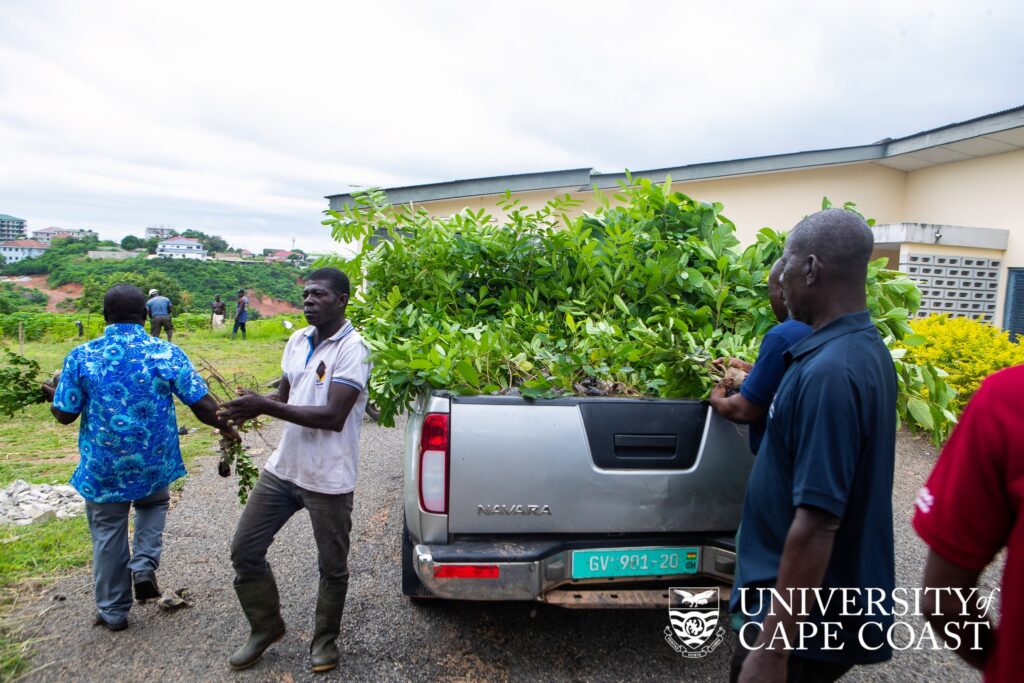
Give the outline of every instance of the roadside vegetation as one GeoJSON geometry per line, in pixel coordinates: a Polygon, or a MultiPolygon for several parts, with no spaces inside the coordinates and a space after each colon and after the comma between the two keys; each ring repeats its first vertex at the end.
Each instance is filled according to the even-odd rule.
{"type": "Polygon", "coordinates": [[[907,359],[916,363],[929,363],[947,372],[946,383],[957,392],[951,407],[959,414],[985,377],[999,370],[1015,365],[1024,364],[1024,345],[1010,340],[1007,332],[983,323],[961,318],[951,318],[946,315],[933,315],[913,322],[912,327],[918,343],[908,348],[907,359]]]}

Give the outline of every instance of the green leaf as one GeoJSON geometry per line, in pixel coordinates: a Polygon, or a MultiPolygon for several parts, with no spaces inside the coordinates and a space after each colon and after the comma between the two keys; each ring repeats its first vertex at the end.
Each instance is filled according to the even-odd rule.
{"type": "Polygon", "coordinates": [[[618,294],[612,296],[614,305],[618,308],[625,314],[628,316],[631,315],[629,310],[625,303],[618,294]]]}
{"type": "Polygon", "coordinates": [[[470,362],[466,360],[460,360],[456,366],[456,370],[465,382],[473,386],[479,385],[480,381],[479,374],[470,362]]]}
{"type": "Polygon", "coordinates": [[[933,428],[934,424],[933,418],[927,402],[920,398],[915,396],[910,396],[908,399],[908,409],[911,415],[918,424],[925,429],[929,430],[933,428]]]}

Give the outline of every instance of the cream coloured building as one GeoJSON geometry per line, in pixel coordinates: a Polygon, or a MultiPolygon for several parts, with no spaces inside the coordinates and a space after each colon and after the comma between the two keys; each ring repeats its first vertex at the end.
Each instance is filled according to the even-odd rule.
{"type": "MultiPolygon", "coordinates": [[[[854,201],[865,215],[875,218],[877,253],[918,279],[925,297],[922,314],[939,311],[991,322],[1024,335],[1024,206],[1018,193],[1024,192],[1024,107],[1017,108],[899,138],[865,145],[638,171],[632,176],[660,182],[671,175],[674,189],[699,199],[722,202],[742,241],[751,242],[762,226],[787,229],[819,207],[823,195],[836,202],[854,201]]],[[[483,209],[500,218],[502,213],[496,204],[507,189],[528,206],[539,207],[556,195],[569,194],[582,201],[580,212],[597,208],[593,188],[614,189],[625,175],[596,173],[585,168],[446,182],[386,189],[391,203],[414,203],[437,215],[451,215],[465,208],[483,209]]],[[[330,208],[337,209],[351,202],[350,194],[329,195],[330,208]]]]}

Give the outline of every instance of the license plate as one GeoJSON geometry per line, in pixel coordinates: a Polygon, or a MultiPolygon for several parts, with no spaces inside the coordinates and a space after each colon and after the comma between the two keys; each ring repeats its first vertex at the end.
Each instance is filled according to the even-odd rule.
{"type": "Polygon", "coordinates": [[[699,565],[699,549],[695,547],[659,547],[647,548],[609,549],[572,551],[572,579],[608,578],[650,576],[662,576],[697,573],[699,565]]]}

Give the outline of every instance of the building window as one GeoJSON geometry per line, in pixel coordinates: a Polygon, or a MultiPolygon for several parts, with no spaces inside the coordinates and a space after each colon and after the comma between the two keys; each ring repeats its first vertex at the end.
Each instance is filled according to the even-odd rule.
{"type": "Polygon", "coordinates": [[[1008,272],[1008,280],[1006,302],[1006,309],[1004,321],[1004,327],[1009,333],[1011,339],[1017,340],[1019,336],[1024,336],[1024,268],[1011,268],[1008,272]]]}

